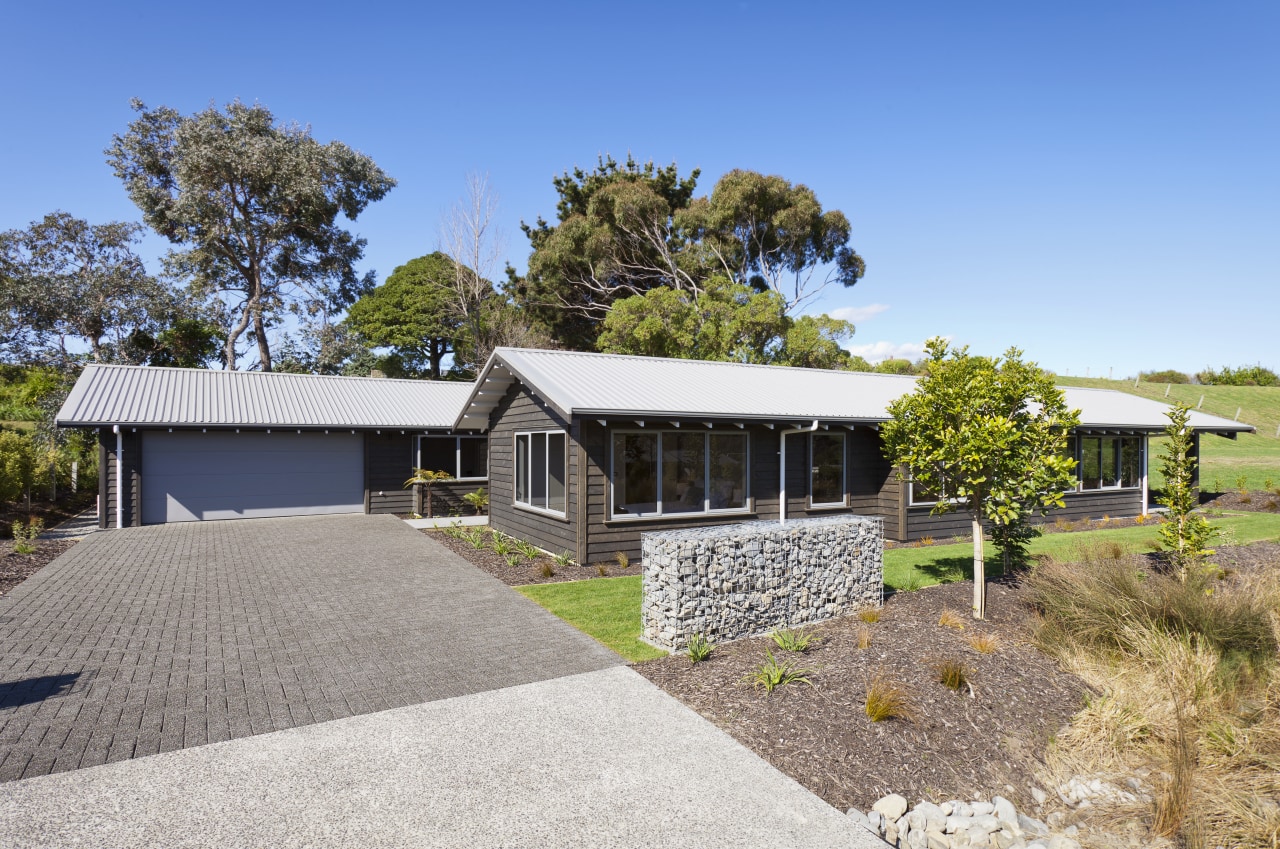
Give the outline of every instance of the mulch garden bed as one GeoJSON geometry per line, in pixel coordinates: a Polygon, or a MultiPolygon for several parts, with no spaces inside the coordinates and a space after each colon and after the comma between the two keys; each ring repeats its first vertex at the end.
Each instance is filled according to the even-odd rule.
{"type": "Polygon", "coordinates": [[[879,623],[866,624],[855,615],[810,627],[818,645],[802,655],[784,653],[767,637],[743,640],[717,647],[710,659],[694,665],[682,654],[647,662],[634,667],[644,676],[685,703],[835,807],[867,809],[885,793],[897,792],[911,799],[973,798],[974,792],[1001,793],[1021,805],[1030,804],[1029,791],[1048,739],[1069,721],[1082,705],[1085,686],[1028,643],[1034,618],[1016,585],[992,582],[988,588],[988,619],[978,624],[969,617],[973,583],[963,582],[895,594],[885,602],[879,623]],[[905,687],[914,708],[912,718],[871,722],[863,711],[868,682],[878,674],[905,687]],[[743,679],[765,659],[765,651],[810,669],[811,686],[794,682],[767,694],[743,679]],[[956,693],[940,684],[933,665],[943,659],[956,659],[969,667],[971,688],[956,693]],[[985,655],[970,647],[966,638],[975,633],[996,635],[1001,647],[985,655]],[[963,618],[963,630],[938,624],[945,609],[963,618]],[[871,631],[870,648],[857,647],[860,627],[871,631]]]}
{"type": "Polygon", "coordinates": [[[25,524],[32,519],[40,519],[46,528],[51,528],[77,515],[95,503],[97,496],[96,490],[90,491],[82,490],[77,493],[71,494],[54,502],[43,500],[33,500],[29,510],[25,501],[4,504],[0,504],[0,539],[12,539],[12,522],[19,521],[25,524]]]}
{"type": "Polygon", "coordinates": [[[601,577],[617,577],[640,574],[639,565],[634,563],[623,569],[618,562],[612,562],[582,566],[575,564],[564,567],[555,564],[552,558],[543,556],[531,561],[522,560],[517,566],[511,566],[499,555],[488,549],[476,549],[464,540],[454,539],[438,529],[421,529],[429,536],[478,568],[488,573],[509,586],[517,586],[583,580],[601,577]],[[551,575],[544,574],[544,567],[550,567],[551,575]]]}
{"type": "Polygon", "coordinates": [[[1259,512],[1280,512],[1280,488],[1276,491],[1234,491],[1215,494],[1201,504],[1202,508],[1236,511],[1259,512]]]}
{"type": "Polygon", "coordinates": [[[36,540],[36,552],[27,555],[15,553],[12,542],[0,542],[0,596],[6,595],[15,587],[37,572],[76,544],[77,540],[36,540]]]}

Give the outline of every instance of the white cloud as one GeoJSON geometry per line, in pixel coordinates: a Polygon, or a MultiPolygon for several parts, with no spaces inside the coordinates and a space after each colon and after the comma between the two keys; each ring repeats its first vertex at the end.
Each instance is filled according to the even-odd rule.
{"type": "Polygon", "coordinates": [[[887,341],[880,341],[869,344],[851,345],[846,347],[851,354],[862,357],[874,364],[889,359],[906,359],[914,361],[923,355],[925,348],[924,342],[895,343],[887,341]]]}
{"type": "Polygon", "coordinates": [[[888,304],[870,304],[865,306],[847,307],[842,307],[831,310],[828,314],[835,318],[854,323],[855,325],[872,318],[890,309],[888,304]]]}

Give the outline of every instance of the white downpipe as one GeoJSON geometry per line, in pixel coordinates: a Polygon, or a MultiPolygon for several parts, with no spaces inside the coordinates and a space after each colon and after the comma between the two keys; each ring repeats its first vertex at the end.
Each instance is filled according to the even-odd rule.
{"type": "Polygon", "coordinates": [[[809,427],[786,429],[780,432],[780,481],[779,496],[780,524],[785,524],[787,519],[786,465],[786,439],[788,435],[814,432],[818,429],[819,421],[815,419],[809,427]]]}
{"type": "Polygon", "coordinates": [[[117,491],[115,509],[115,526],[118,530],[123,527],[123,497],[122,462],[123,441],[122,432],[119,425],[113,425],[113,430],[116,436],[115,471],[116,487],[117,491]]]}
{"type": "Polygon", "coordinates": [[[1146,517],[1148,515],[1149,493],[1148,481],[1149,469],[1149,435],[1144,434],[1142,438],[1142,516],[1146,517]]]}

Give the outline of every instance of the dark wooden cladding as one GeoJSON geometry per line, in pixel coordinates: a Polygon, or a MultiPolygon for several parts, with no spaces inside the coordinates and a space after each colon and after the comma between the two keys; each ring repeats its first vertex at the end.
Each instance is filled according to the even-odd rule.
{"type": "MultiPolygon", "coordinates": [[[[414,434],[385,433],[379,434],[370,432],[365,434],[365,486],[367,495],[367,512],[405,514],[416,512],[426,515],[426,497],[424,492],[416,503],[413,488],[405,488],[404,483],[412,474],[417,460],[414,434]]],[[[488,480],[471,480],[467,481],[447,481],[433,485],[431,500],[435,517],[474,515],[474,509],[462,499],[464,495],[482,487],[488,488],[488,480]]]]}
{"type": "MultiPolygon", "coordinates": [[[[100,481],[99,486],[99,528],[116,528],[116,506],[120,488],[116,476],[117,435],[110,428],[99,428],[100,481]]],[[[121,519],[124,527],[135,527],[141,524],[140,502],[141,456],[142,433],[124,428],[120,438],[123,451],[122,471],[125,483],[123,509],[121,519]]]]}
{"type": "Polygon", "coordinates": [[[580,492],[577,471],[579,454],[576,429],[567,421],[518,382],[510,388],[491,416],[492,428],[489,441],[490,487],[490,526],[496,530],[524,540],[553,553],[569,552],[573,556],[578,550],[576,523],[580,492]],[[514,439],[516,432],[539,432],[563,429],[568,435],[566,450],[567,475],[566,514],[563,518],[516,505],[514,498],[514,439]]]}
{"type": "MultiPolygon", "coordinates": [[[[1050,510],[1044,517],[1034,516],[1031,522],[1039,524],[1050,524],[1060,520],[1073,522],[1088,519],[1134,517],[1142,514],[1142,492],[1139,488],[1068,493],[1065,498],[1065,508],[1050,510]]],[[[971,518],[968,513],[954,511],[939,515],[931,515],[929,505],[914,505],[908,508],[909,528],[907,539],[913,541],[929,536],[937,540],[953,536],[969,536],[972,532],[971,518]]]]}

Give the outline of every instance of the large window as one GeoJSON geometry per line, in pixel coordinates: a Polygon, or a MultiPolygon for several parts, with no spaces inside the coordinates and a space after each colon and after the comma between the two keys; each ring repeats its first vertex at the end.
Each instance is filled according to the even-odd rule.
{"type": "Polygon", "coordinates": [[[815,433],[811,435],[810,448],[811,452],[810,493],[811,506],[845,506],[845,438],[843,433],[815,433]]]}
{"type": "Polygon", "coordinates": [[[419,441],[418,467],[434,471],[444,471],[461,480],[482,480],[488,477],[488,438],[483,436],[422,436],[419,441]]]}
{"type": "Polygon", "coordinates": [[[612,470],[613,516],[618,517],[642,517],[746,510],[747,506],[747,435],[740,434],[702,432],[663,431],[659,432],[615,432],[612,437],[612,470]]]}
{"type": "Polygon", "coordinates": [[[565,432],[560,431],[520,433],[515,435],[515,503],[527,507],[564,515],[566,511],[567,449],[565,432]]]}
{"type": "Polygon", "coordinates": [[[1143,471],[1142,439],[1138,437],[1081,436],[1079,466],[1080,489],[1085,491],[1114,488],[1136,488],[1141,486],[1143,471]]]}
{"type": "Polygon", "coordinates": [[[945,480],[938,490],[931,489],[913,479],[909,483],[911,504],[934,504],[947,498],[945,480]]]}

